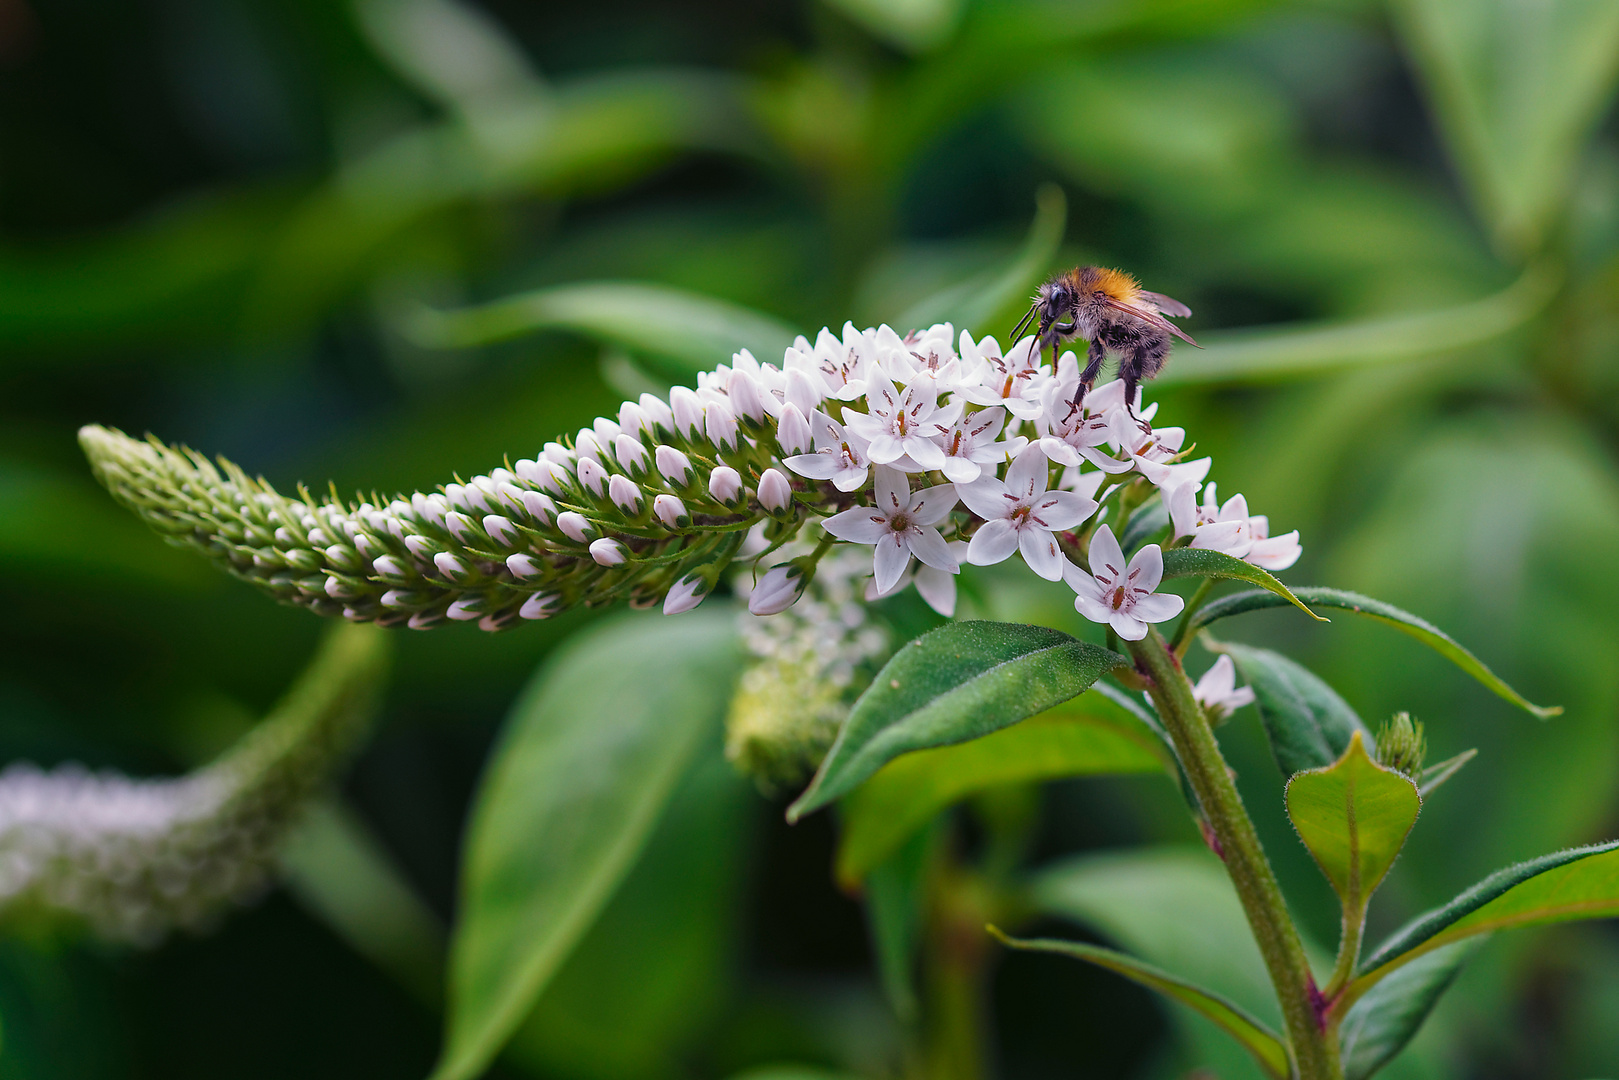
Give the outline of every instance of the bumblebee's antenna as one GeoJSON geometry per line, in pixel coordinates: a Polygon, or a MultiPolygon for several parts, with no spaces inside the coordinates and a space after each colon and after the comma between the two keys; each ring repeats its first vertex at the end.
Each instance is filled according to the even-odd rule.
{"type": "Polygon", "coordinates": [[[1011,332],[1009,344],[1015,343],[1022,332],[1034,318],[1038,310],[1040,301],[1036,299],[1031,305],[1030,309],[1011,332]]]}

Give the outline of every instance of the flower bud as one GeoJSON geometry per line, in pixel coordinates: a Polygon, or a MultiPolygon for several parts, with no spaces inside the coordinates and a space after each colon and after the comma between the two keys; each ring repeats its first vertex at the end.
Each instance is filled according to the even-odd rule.
{"type": "Polygon", "coordinates": [[[721,447],[734,447],[738,440],[737,418],[729,405],[719,401],[715,401],[708,404],[705,410],[705,431],[710,441],[721,447]]]}
{"type": "Polygon", "coordinates": [[[592,429],[595,435],[596,439],[604,454],[611,451],[619,434],[621,434],[621,427],[615,422],[606,418],[598,417],[594,422],[592,429]]]}
{"type": "Polygon", "coordinates": [[[774,467],[764,471],[760,478],[757,491],[759,502],[764,509],[773,514],[780,514],[791,507],[793,499],[791,486],[786,476],[774,467]]]}
{"type": "Polygon", "coordinates": [[[587,543],[596,530],[594,526],[581,514],[575,511],[565,511],[557,516],[556,523],[558,528],[564,535],[578,543],[587,543]]]}
{"type": "Polygon", "coordinates": [[[709,493],[715,500],[730,506],[738,500],[742,487],[741,476],[736,470],[726,466],[719,466],[710,475],[709,493]]]}
{"type": "Polygon", "coordinates": [[[452,581],[457,581],[468,575],[463,563],[453,554],[446,552],[440,552],[433,556],[433,563],[441,574],[452,581]]]}
{"type": "Polygon", "coordinates": [[[806,419],[817,408],[823,399],[823,392],[818,379],[812,378],[810,374],[797,368],[787,370],[785,377],[785,403],[794,405],[806,419]]]}
{"type": "Polygon", "coordinates": [[[339,578],[335,576],[328,576],[323,589],[327,595],[335,599],[342,599],[351,598],[355,593],[339,578]]]}
{"type": "Polygon", "coordinates": [[[443,618],[443,614],[435,611],[421,611],[412,615],[406,624],[409,628],[415,630],[424,630],[429,629],[438,624],[443,618]]]}
{"type": "Polygon", "coordinates": [[[620,434],[614,441],[615,456],[623,469],[639,476],[646,471],[647,453],[641,442],[627,434],[620,434]]]}
{"type": "Polygon", "coordinates": [[[449,619],[460,621],[472,621],[481,617],[484,601],[481,595],[459,599],[451,604],[446,613],[449,619]]]}
{"type": "Polygon", "coordinates": [[[634,515],[640,513],[641,493],[639,487],[625,476],[614,474],[609,478],[608,489],[612,501],[628,514],[634,515]]]}
{"type": "Polygon", "coordinates": [[[689,458],[682,452],[672,447],[660,444],[654,451],[655,463],[661,475],[672,484],[683,486],[689,483],[692,467],[689,458]]]}
{"type": "Polygon", "coordinates": [[[728,388],[731,408],[734,416],[760,422],[766,414],[760,387],[756,380],[746,371],[733,371],[728,388]]]}
{"type": "Polygon", "coordinates": [[[576,436],[574,449],[580,464],[586,459],[594,461],[600,466],[604,453],[593,429],[586,428],[580,430],[576,436]]]}
{"type": "Polygon", "coordinates": [[[807,452],[813,447],[813,439],[811,429],[805,414],[791,401],[784,405],[778,422],[777,441],[785,454],[797,454],[807,452]]]}
{"type": "Polygon", "coordinates": [[[608,474],[601,464],[593,458],[581,458],[576,471],[580,482],[588,491],[597,496],[601,495],[607,483],[608,474]]]}
{"type": "Polygon", "coordinates": [[[685,387],[674,387],[670,394],[670,404],[675,432],[682,437],[691,438],[700,434],[704,424],[703,407],[693,390],[685,387]]]}
{"type": "Polygon", "coordinates": [[[372,565],[373,571],[376,575],[386,577],[404,577],[406,574],[405,570],[393,556],[384,554],[374,559],[372,565]]]}
{"type": "Polygon", "coordinates": [[[615,539],[603,537],[594,541],[589,546],[589,552],[592,558],[600,565],[609,567],[621,565],[627,561],[627,552],[623,545],[615,539]]]}
{"type": "Polygon", "coordinates": [[[525,578],[538,575],[542,570],[531,555],[523,553],[514,553],[506,558],[506,566],[513,575],[520,578],[525,578]]]}
{"type": "Polygon", "coordinates": [[[351,548],[345,545],[335,544],[324,549],[323,553],[330,565],[343,570],[356,569],[360,564],[357,553],[351,548]]]}
{"type": "Polygon", "coordinates": [[[505,547],[513,546],[517,541],[518,537],[514,523],[506,517],[495,514],[488,514],[481,520],[485,532],[499,545],[505,547]]]}
{"type": "Polygon", "coordinates": [[[532,459],[521,459],[515,464],[514,469],[519,478],[530,483],[538,483],[538,474],[541,467],[540,463],[532,459]]]}
{"type": "MultiPolygon", "coordinates": [[[[674,433],[673,415],[669,405],[652,393],[642,393],[639,399],[639,404],[646,418],[654,427],[661,428],[670,433],[674,433]]],[[[649,429],[649,434],[657,434],[649,429]]]]}
{"type": "Polygon", "coordinates": [[[556,594],[536,593],[527,600],[519,610],[520,617],[529,620],[544,619],[554,614],[561,599],[556,594]]]}
{"type": "MultiPolygon", "coordinates": [[[[626,401],[621,405],[617,418],[621,435],[637,441],[645,434],[651,434],[650,425],[644,411],[638,403],[626,401]]],[[[619,453],[617,439],[615,439],[615,453],[619,453]]]]}
{"type": "Polygon", "coordinates": [[[412,555],[418,559],[430,559],[441,550],[441,546],[429,538],[418,534],[412,534],[405,537],[404,544],[412,555]]]}
{"type": "Polygon", "coordinates": [[[700,575],[692,574],[683,578],[672,587],[665,598],[663,609],[664,615],[677,615],[691,610],[699,605],[708,593],[709,583],[700,575]]]}
{"type": "Polygon", "coordinates": [[[655,496],[653,503],[653,510],[659,521],[669,528],[681,528],[690,524],[690,518],[685,506],[678,497],[666,493],[655,496]]]}
{"type": "Polygon", "coordinates": [[[802,596],[809,578],[801,568],[790,562],[773,567],[754,587],[749,595],[748,606],[750,613],[761,616],[778,614],[793,605],[802,596]]]}
{"type": "Polygon", "coordinates": [[[460,542],[465,543],[469,534],[475,527],[474,523],[470,517],[458,511],[451,511],[445,515],[445,528],[460,542]]]}
{"type": "Polygon", "coordinates": [[[543,493],[530,491],[522,494],[521,503],[525,511],[542,525],[550,525],[556,513],[555,503],[543,493]]]}

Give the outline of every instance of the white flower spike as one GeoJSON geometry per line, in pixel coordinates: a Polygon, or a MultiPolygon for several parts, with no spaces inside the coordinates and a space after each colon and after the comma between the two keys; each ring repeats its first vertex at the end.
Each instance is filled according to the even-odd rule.
{"type": "Polygon", "coordinates": [[[875,506],[851,508],[824,520],[822,528],[837,538],[856,543],[874,545],[874,574],[879,593],[886,593],[898,582],[914,556],[926,565],[955,574],[960,565],[935,526],[946,518],[958,501],[956,489],[949,484],[926,488],[912,496],[905,473],[883,466],[875,467],[875,506]]]}
{"type": "Polygon", "coordinates": [[[1046,580],[1061,581],[1066,563],[1053,533],[1074,528],[1096,511],[1098,504],[1092,499],[1071,491],[1048,491],[1049,462],[1037,444],[1026,447],[1008,469],[1004,483],[988,475],[960,489],[961,500],[985,521],[971,540],[968,559],[979,566],[998,563],[1020,550],[1028,566],[1046,580]]]}
{"type": "Polygon", "coordinates": [[[1172,594],[1155,594],[1163,573],[1162,553],[1158,545],[1145,545],[1127,565],[1112,529],[1102,524],[1090,542],[1089,559],[1093,572],[1088,573],[1069,562],[1063,576],[1076,594],[1075,609],[1092,622],[1109,625],[1120,638],[1135,641],[1147,636],[1148,624],[1167,621],[1180,613],[1185,605],[1182,597],[1172,594]]]}

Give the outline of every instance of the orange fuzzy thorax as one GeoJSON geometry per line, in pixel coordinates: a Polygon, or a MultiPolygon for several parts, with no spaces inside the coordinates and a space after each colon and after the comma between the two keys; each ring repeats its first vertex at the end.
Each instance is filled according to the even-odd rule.
{"type": "Polygon", "coordinates": [[[1087,266],[1074,269],[1067,274],[1069,288],[1076,294],[1083,296],[1099,291],[1120,302],[1133,303],[1139,295],[1141,288],[1134,277],[1122,271],[1101,267],[1087,266]]]}

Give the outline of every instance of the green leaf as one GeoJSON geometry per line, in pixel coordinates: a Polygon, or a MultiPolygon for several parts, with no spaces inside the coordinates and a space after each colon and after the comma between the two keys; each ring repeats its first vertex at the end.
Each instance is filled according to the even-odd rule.
{"type": "Polygon", "coordinates": [[[1038,189],[1036,213],[1023,246],[1003,268],[988,270],[927,297],[906,310],[894,324],[899,329],[926,327],[949,319],[959,328],[987,334],[994,328],[988,324],[1018,305],[1027,307],[1028,297],[1049,272],[1065,233],[1067,200],[1060,186],[1047,184],[1038,189]]]}
{"type": "Polygon", "coordinates": [[[1270,1077],[1285,1080],[1290,1074],[1290,1064],[1286,1048],[1277,1035],[1229,1000],[1125,954],[1084,943],[1050,939],[1019,940],[1011,938],[992,926],[989,931],[1009,947],[1022,950],[1046,952],[1073,957],[1107,969],[1191,1007],[1227,1032],[1247,1049],[1270,1077]]]}
{"type": "Polygon", "coordinates": [[[1496,872],[1442,907],[1418,917],[1384,943],[1360,967],[1361,974],[1348,989],[1351,1000],[1400,967],[1456,941],[1497,930],[1556,922],[1619,916],[1619,840],[1601,844],[1554,853],[1496,872]]]}
{"type": "Polygon", "coordinates": [[[462,1080],[482,1073],[621,881],[659,818],[695,747],[719,722],[738,664],[732,613],[718,607],[673,619],[627,617],[581,635],[554,654],[519,698],[481,784],[469,824],[461,883],[460,917],[451,942],[448,1034],[434,1080],[462,1080]]]}
{"type": "Polygon", "coordinates": [[[1231,655],[1246,683],[1254,689],[1258,709],[1278,765],[1286,777],[1305,770],[1329,767],[1348,750],[1352,740],[1357,734],[1372,745],[1372,736],[1353,709],[1326,683],[1293,660],[1271,650],[1229,643],[1209,646],[1231,655]]]}
{"type": "MultiPolygon", "coordinates": [[[[1542,719],[1562,713],[1562,706],[1543,707],[1530,703],[1496,675],[1473,654],[1436,627],[1421,618],[1387,603],[1352,592],[1322,587],[1299,587],[1293,591],[1301,599],[1314,606],[1343,609],[1367,616],[1392,626],[1424,643],[1455,664],[1497,695],[1542,719]]],[[[1221,618],[1254,610],[1281,606],[1282,600],[1264,592],[1246,591],[1215,600],[1196,613],[1193,629],[1199,629],[1221,618]]]]}
{"type": "Polygon", "coordinates": [[[1286,782],[1286,809],[1301,839],[1336,891],[1348,917],[1363,919],[1366,905],[1397,857],[1421,809],[1421,799],[1416,784],[1406,776],[1377,764],[1368,756],[1362,732],[1355,731],[1344,754],[1330,766],[1296,773],[1286,782]]]}
{"type": "Polygon", "coordinates": [[[896,1015],[903,1023],[915,1022],[920,1011],[914,984],[914,968],[925,912],[926,882],[935,846],[936,830],[922,830],[912,835],[882,863],[871,868],[865,879],[866,910],[883,989],[896,1015]]]}
{"type": "Polygon", "coordinates": [[[1517,282],[1497,294],[1469,303],[1427,312],[1369,317],[1344,323],[1285,326],[1199,335],[1203,349],[1168,366],[1156,381],[1160,384],[1261,383],[1284,378],[1318,375],[1347,368],[1396,363],[1477,346],[1517,329],[1544,309],[1557,290],[1559,275],[1545,267],[1531,267],[1517,282]]]}
{"type": "Polygon", "coordinates": [[[1302,602],[1294,592],[1267,571],[1243,560],[1224,553],[1208,549],[1186,547],[1163,550],[1164,579],[1193,576],[1215,579],[1239,580],[1258,585],[1319,621],[1329,621],[1318,615],[1302,602]]]}
{"type": "Polygon", "coordinates": [[[1119,541],[1122,549],[1127,555],[1132,553],[1154,534],[1168,527],[1171,523],[1167,506],[1159,499],[1137,510],[1128,521],[1125,531],[1119,541]]]}
{"type": "Polygon", "coordinates": [[[745,347],[767,362],[775,362],[794,339],[795,331],[771,317],[732,303],[667,286],[630,282],[595,282],[548,287],[486,304],[446,312],[422,311],[410,326],[412,338],[428,347],[457,348],[491,344],[543,330],[566,329],[672,362],[675,368],[668,373],[689,376],[724,362],[745,347]]]}
{"type": "Polygon", "coordinates": [[[840,10],[875,36],[907,52],[923,52],[944,44],[955,32],[965,8],[965,0],[827,0],[828,4],[840,10]]]}
{"type": "Polygon", "coordinates": [[[755,1067],[732,1076],[729,1080],[859,1080],[854,1074],[815,1066],[792,1063],[782,1063],[755,1067]]]}
{"type": "Polygon", "coordinates": [[[1038,716],[971,742],[918,751],[891,761],[845,799],[842,834],[837,861],[837,877],[846,888],[854,886],[940,811],[983,788],[1004,783],[1045,780],[1073,776],[1174,771],[1173,758],[1161,739],[1130,712],[1094,690],[1038,716]]]}
{"type": "Polygon", "coordinates": [[[1464,962],[1485,938],[1477,937],[1449,945],[1410,963],[1376,985],[1347,1012],[1340,1028],[1340,1041],[1345,1080],[1365,1080],[1402,1050],[1426,1019],[1440,996],[1449,988],[1464,962]]]}
{"type": "Polygon", "coordinates": [[[1004,728],[1081,694],[1103,673],[1128,661],[1118,654],[1045,627],[969,620],[940,627],[907,644],[887,663],[857,702],[809,787],[787,810],[792,822],[853,790],[889,761],[910,751],[965,742],[1004,728]]]}
{"type": "Polygon", "coordinates": [[[1548,224],[1568,197],[1575,167],[1619,80],[1619,6],[1603,0],[1566,0],[1556,3],[1520,3],[1509,0],[1404,0],[1394,6],[1406,43],[1426,83],[1447,140],[1485,220],[1500,241],[1520,254],[1539,248],[1548,224]]]}
{"type": "Polygon", "coordinates": [[[1470,749],[1426,768],[1421,772],[1419,790],[1425,800],[1427,795],[1447,781],[1478,754],[1477,749],[1470,749]]]}

